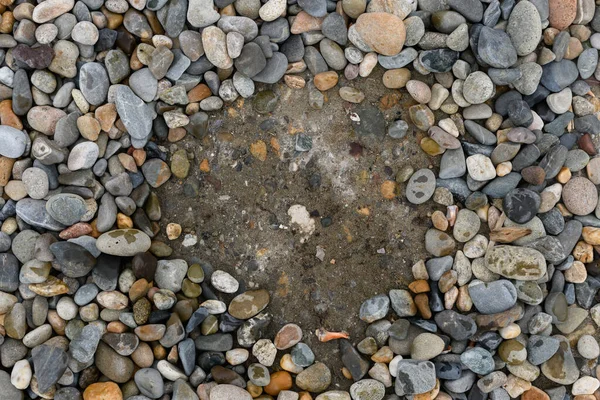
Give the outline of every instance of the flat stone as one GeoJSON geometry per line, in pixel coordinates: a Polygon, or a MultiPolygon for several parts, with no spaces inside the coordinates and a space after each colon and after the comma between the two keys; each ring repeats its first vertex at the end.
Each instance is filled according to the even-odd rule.
{"type": "Polygon", "coordinates": [[[498,245],[491,249],[486,256],[485,260],[487,268],[491,271],[510,279],[529,280],[536,280],[541,278],[546,272],[546,261],[543,256],[539,251],[528,248],[502,245],[498,245]]]}
{"type": "Polygon", "coordinates": [[[422,169],[415,172],[411,177],[406,188],[406,194],[408,201],[414,204],[422,204],[431,198],[435,190],[435,176],[431,170],[427,169],[422,169]]]}
{"type": "Polygon", "coordinates": [[[68,356],[65,351],[59,348],[48,345],[42,345],[33,349],[32,352],[34,371],[37,381],[38,388],[42,393],[45,392],[61,378],[67,367],[68,360],[68,356]]]}
{"type": "Polygon", "coordinates": [[[134,138],[142,140],[148,138],[152,129],[152,121],[154,118],[154,114],[150,107],[147,105],[137,96],[133,92],[129,87],[120,85],[116,87],[115,98],[115,102],[118,114],[122,122],[130,135],[134,138]]]}

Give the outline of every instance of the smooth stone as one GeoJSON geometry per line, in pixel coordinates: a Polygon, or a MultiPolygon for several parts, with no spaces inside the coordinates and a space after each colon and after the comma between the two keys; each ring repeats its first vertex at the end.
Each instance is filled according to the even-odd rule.
{"type": "Polygon", "coordinates": [[[530,2],[523,3],[519,2],[515,6],[510,14],[506,31],[510,37],[515,48],[519,56],[524,56],[534,51],[539,43],[542,35],[542,22],[537,8],[530,2]]]}
{"type": "Polygon", "coordinates": [[[132,257],[138,253],[142,253],[146,251],[150,248],[151,242],[150,238],[144,233],[136,229],[119,229],[104,233],[97,239],[96,244],[97,249],[104,253],[117,256],[132,257]]]}
{"type": "Polygon", "coordinates": [[[541,278],[546,272],[546,262],[544,257],[539,251],[528,248],[502,245],[498,245],[491,249],[486,256],[485,260],[486,266],[489,270],[510,279],[529,280],[536,280],[541,278]]]}
{"type": "Polygon", "coordinates": [[[18,158],[22,156],[25,151],[28,141],[28,139],[22,131],[7,125],[0,125],[0,155],[9,158],[18,158]]]}
{"type": "Polygon", "coordinates": [[[559,62],[554,61],[547,64],[542,67],[543,71],[540,83],[545,87],[552,92],[559,92],[567,87],[577,80],[579,73],[576,64],[572,61],[565,59],[559,62]]]}
{"type": "Polygon", "coordinates": [[[564,336],[553,336],[561,342],[557,351],[548,361],[547,361],[542,364],[541,370],[545,377],[552,381],[561,385],[569,385],[574,383],[579,377],[579,371],[571,350],[569,343],[564,336]]]}
{"type": "Polygon", "coordinates": [[[415,172],[411,177],[406,188],[406,194],[408,201],[414,204],[422,204],[432,197],[435,190],[435,176],[431,170],[427,169],[422,169],[415,172]]]}
{"type": "Polygon", "coordinates": [[[517,292],[514,285],[510,281],[504,280],[493,281],[488,283],[475,281],[470,284],[468,288],[470,297],[478,311],[484,314],[493,314],[505,311],[515,305],[517,298],[517,292]]]}

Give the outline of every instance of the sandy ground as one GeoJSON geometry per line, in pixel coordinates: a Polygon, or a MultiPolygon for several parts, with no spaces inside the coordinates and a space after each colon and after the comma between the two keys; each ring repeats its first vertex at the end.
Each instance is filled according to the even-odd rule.
{"type": "Polygon", "coordinates": [[[274,335],[284,323],[295,322],[304,329],[304,341],[312,347],[318,359],[331,366],[335,385],[346,389],[351,383],[342,377],[337,343],[319,343],[314,334],[317,328],[348,331],[354,344],[362,339],[367,325],[358,318],[359,307],[366,298],[407,285],[411,278],[411,265],[426,255],[423,244],[424,231],[430,226],[429,213],[445,208],[432,202],[417,207],[407,202],[403,195],[406,184],[398,185],[399,196],[394,200],[385,200],[380,193],[381,182],[393,179],[402,166],[409,164],[415,169],[433,167],[440,159],[428,156],[419,148],[418,141],[424,133],[411,128],[405,139],[395,140],[386,135],[386,124],[398,118],[408,120],[408,107],[413,104],[406,92],[386,89],[381,82],[382,71],[378,70],[368,78],[337,84],[356,87],[366,94],[363,104],[353,105],[342,100],[335,87],[327,93],[324,107],[318,111],[308,106],[308,90],[293,90],[282,84],[259,89],[272,89],[280,98],[273,114],[259,115],[253,108],[253,99],[240,100],[209,119],[211,134],[202,141],[189,136],[177,143],[163,143],[171,152],[184,148],[194,157],[188,178],[182,181],[172,179],[158,190],[163,212],[162,223],[176,222],[182,225],[184,232],[197,235],[198,243],[190,247],[182,246],[184,235],[170,243],[178,257],[191,261],[198,259],[210,262],[215,268],[230,272],[249,288],[260,287],[268,289],[272,296],[268,310],[273,316],[269,334],[274,335]],[[313,227],[302,228],[291,221],[288,211],[292,205],[301,205],[313,216],[314,232],[308,233],[313,227]],[[293,150],[297,135],[311,136],[313,143],[312,151],[300,153],[293,150]],[[251,155],[250,146],[260,140],[267,145],[267,157],[263,162],[251,155]],[[200,172],[199,165],[204,158],[209,161],[210,173],[200,172]],[[331,225],[323,228],[321,219],[331,217],[331,225]]]}

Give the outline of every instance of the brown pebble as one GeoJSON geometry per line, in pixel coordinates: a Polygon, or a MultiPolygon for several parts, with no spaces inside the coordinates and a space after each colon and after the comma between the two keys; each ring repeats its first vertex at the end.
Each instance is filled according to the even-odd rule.
{"type": "Polygon", "coordinates": [[[462,312],[469,312],[472,308],[473,304],[469,294],[467,285],[461,287],[457,290],[459,290],[458,297],[456,303],[457,309],[462,312]]]}
{"type": "Polygon", "coordinates": [[[314,78],[314,83],[317,89],[321,91],[326,91],[332,88],[337,84],[338,80],[338,74],[334,71],[327,71],[316,74],[314,78]]]}
{"type": "Polygon", "coordinates": [[[293,89],[300,89],[304,88],[306,84],[305,80],[301,76],[293,75],[285,75],[284,77],[284,81],[288,87],[289,87],[293,89]]]}
{"type": "Polygon", "coordinates": [[[264,392],[272,396],[277,396],[281,390],[287,390],[291,389],[292,385],[292,378],[290,374],[286,371],[279,371],[271,374],[271,379],[268,385],[264,387],[264,392]]]}
{"type": "Polygon", "coordinates": [[[584,241],[579,241],[576,245],[572,253],[575,259],[583,263],[589,263],[593,261],[593,246],[589,244],[584,241]]]}
{"type": "Polygon", "coordinates": [[[411,78],[411,73],[409,69],[405,68],[401,68],[399,69],[394,69],[388,70],[384,73],[383,78],[383,83],[386,88],[393,89],[399,89],[405,87],[407,83],[411,78]]]}
{"type": "Polygon", "coordinates": [[[414,302],[421,316],[425,319],[429,319],[432,317],[432,313],[430,307],[429,308],[428,298],[427,294],[423,293],[422,293],[415,295],[414,302]]]}
{"type": "Polygon", "coordinates": [[[429,292],[430,291],[430,287],[428,281],[426,280],[420,279],[422,280],[417,280],[410,283],[408,287],[412,292],[416,294],[429,292]]]}
{"type": "Polygon", "coordinates": [[[449,290],[457,283],[458,275],[456,271],[454,270],[448,270],[441,276],[439,281],[438,282],[438,287],[442,293],[446,293],[449,290]]]}
{"type": "Polygon", "coordinates": [[[527,390],[522,394],[521,399],[524,400],[548,400],[550,399],[549,395],[540,389],[536,387],[531,387],[531,389],[527,390]]]}
{"type": "Polygon", "coordinates": [[[545,180],[546,175],[544,169],[538,166],[531,166],[524,168],[521,172],[522,177],[525,181],[534,185],[541,185],[545,180]]]}
{"type": "Polygon", "coordinates": [[[432,215],[431,219],[433,224],[436,229],[443,231],[447,230],[449,225],[448,221],[444,213],[438,210],[436,210],[432,215]]]}
{"type": "Polygon", "coordinates": [[[88,234],[92,232],[92,228],[90,224],[83,222],[79,222],[64,230],[59,233],[59,237],[64,240],[75,238],[88,234]]]}
{"type": "Polygon", "coordinates": [[[0,102],[0,123],[3,125],[7,125],[15,128],[19,130],[23,129],[22,123],[19,117],[13,112],[12,105],[12,100],[7,99],[0,102]]]}
{"type": "Polygon", "coordinates": [[[193,88],[188,92],[188,101],[192,103],[195,102],[199,102],[211,96],[212,94],[209,87],[205,84],[201,83],[202,84],[199,84],[193,88]]]}

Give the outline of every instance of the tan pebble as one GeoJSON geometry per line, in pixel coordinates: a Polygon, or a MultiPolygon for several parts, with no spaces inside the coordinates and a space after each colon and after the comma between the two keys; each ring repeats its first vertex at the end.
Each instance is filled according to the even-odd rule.
{"type": "Polygon", "coordinates": [[[572,217],[573,215],[566,207],[563,203],[558,203],[556,206],[556,208],[560,211],[564,218],[565,217],[572,217]]]}
{"type": "Polygon", "coordinates": [[[444,305],[445,309],[450,310],[454,307],[454,305],[458,299],[459,291],[456,287],[457,286],[452,286],[449,290],[444,293],[444,305]]]}
{"type": "Polygon", "coordinates": [[[575,259],[583,263],[588,263],[592,262],[594,258],[593,251],[593,246],[589,244],[584,241],[579,241],[576,245],[572,253],[575,259]]]}
{"type": "Polygon", "coordinates": [[[342,368],[342,373],[345,378],[349,380],[353,379],[352,376],[351,372],[345,367],[342,368]]]}
{"type": "Polygon", "coordinates": [[[424,280],[428,280],[429,276],[426,268],[424,260],[420,260],[412,266],[412,271],[414,279],[419,280],[423,279],[424,280]]]}
{"type": "Polygon", "coordinates": [[[181,140],[186,136],[187,132],[183,127],[179,127],[175,128],[169,129],[168,136],[167,138],[169,142],[173,143],[177,142],[181,140]]]}
{"type": "Polygon", "coordinates": [[[118,291],[114,290],[115,291],[102,291],[97,295],[96,299],[100,305],[111,310],[122,310],[128,306],[128,298],[122,293],[118,291]]]}
{"type": "Polygon", "coordinates": [[[587,271],[584,264],[579,261],[574,261],[571,267],[564,272],[565,281],[572,283],[582,283],[586,281],[587,275],[587,271]]]}
{"type": "Polygon", "coordinates": [[[432,313],[430,308],[429,305],[428,298],[427,294],[423,293],[422,293],[415,295],[414,302],[420,315],[425,319],[429,319],[432,317],[432,313]]]}
{"type": "Polygon", "coordinates": [[[133,228],[133,223],[132,219],[128,216],[122,213],[118,213],[117,216],[117,227],[120,229],[129,229],[133,228]]]}
{"type": "Polygon", "coordinates": [[[296,62],[288,64],[288,66],[286,72],[288,74],[292,74],[301,73],[305,71],[306,71],[307,67],[305,62],[301,60],[301,61],[296,62]]]}
{"type": "Polygon", "coordinates": [[[123,333],[125,332],[129,329],[126,325],[119,321],[112,321],[107,324],[107,332],[116,333],[123,333]]]}
{"type": "Polygon", "coordinates": [[[79,222],[67,228],[59,233],[59,237],[64,240],[75,238],[88,234],[92,232],[92,228],[90,224],[83,222],[79,222]]]}
{"type": "Polygon", "coordinates": [[[14,14],[10,11],[5,11],[2,15],[1,19],[0,28],[0,33],[9,34],[13,32],[13,26],[15,22],[14,14]]]}
{"type": "Polygon", "coordinates": [[[398,54],[402,50],[406,37],[406,30],[402,19],[395,15],[385,12],[371,12],[360,14],[352,28],[361,39],[365,46],[369,47],[374,51],[380,54],[390,56],[398,54]]]}
{"type": "Polygon", "coordinates": [[[91,141],[95,141],[97,140],[101,130],[101,126],[99,121],[94,118],[91,114],[87,114],[82,116],[77,119],[77,127],[83,137],[91,141]]]}
{"type": "Polygon", "coordinates": [[[138,346],[135,351],[130,355],[135,364],[141,368],[148,368],[153,364],[154,360],[154,354],[151,348],[148,344],[144,342],[140,342],[138,346]]]}
{"type": "Polygon", "coordinates": [[[450,270],[443,273],[438,282],[438,287],[442,293],[446,293],[448,291],[452,289],[457,282],[458,278],[458,273],[454,270],[450,270]]]}
{"type": "Polygon", "coordinates": [[[393,351],[387,346],[384,346],[378,350],[371,358],[372,361],[377,362],[384,363],[388,364],[393,359],[394,355],[393,351]]]}
{"type": "Polygon", "coordinates": [[[562,167],[559,172],[556,178],[559,183],[565,184],[571,179],[572,175],[570,169],[567,167],[562,167]]]}
{"type": "Polygon", "coordinates": [[[431,219],[433,224],[435,228],[439,230],[444,231],[448,228],[448,221],[446,218],[444,213],[438,210],[436,210],[432,215],[431,219]]]}
{"type": "Polygon", "coordinates": [[[588,243],[595,246],[600,244],[600,228],[591,227],[589,226],[585,226],[587,227],[583,227],[582,234],[583,239],[588,243]]]}
{"type": "Polygon", "coordinates": [[[256,398],[263,394],[263,388],[254,384],[250,381],[248,381],[247,383],[246,390],[251,394],[252,398],[256,398]]]}
{"type": "Polygon", "coordinates": [[[339,89],[339,94],[342,99],[346,101],[354,104],[358,104],[362,102],[365,98],[364,93],[358,89],[350,87],[343,87],[339,89]]]}
{"type": "Polygon", "coordinates": [[[97,108],[94,113],[95,118],[99,121],[102,130],[106,132],[110,131],[114,124],[116,120],[117,116],[116,107],[114,103],[108,103],[97,108]]]}
{"type": "Polygon", "coordinates": [[[133,283],[130,288],[128,294],[128,295],[133,304],[134,303],[141,298],[147,295],[148,291],[152,286],[146,279],[142,278],[133,283]]]}
{"type": "Polygon", "coordinates": [[[284,77],[284,81],[288,87],[292,88],[293,89],[301,89],[305,87],[306,83],[306,82],[303,77],[295,75],[285,75],[284,77]]]}
{"type": "Polygon", "coordinates": [[[456,304],[458,310],[462,312],[469,312],[471,309],[473,305],[472,300],[468,292],[468,288],[465,284],[465,286],[463,286],[458,289],[459,291],[456,304]]]}
{"type": "Polygon", "coordinates": [[[457,138],[461,135],[454,120],[450,118],[446,118],[444,119],[443,119],[438,122],[438,126],[448,133],[457,138]]]}
{"type": "Polygon", "coordinates": [[[306,32],[317,30],[321,30],[324,18],[320,18],[314,17],[310,15],[304,11],[301,11],[296,17],[293,22],[290,31],[293,34],[300,34],[306,32]]]}
{"type": "Polygon", "coordinates": [[[485,127],[492,132],[496,132],[500,127],[503,121],[502,115],[495,113],[492,116],[487,119],[485,123],[485,127]]]}
{"type": "Polygon", "coordinates": [[[146,159],[146,151],[142,149],[136,149],[132,152],[132,156],[134,160],[136,165],[139,167],[143,165],[146,159]]]}
{"type": "Polygon", "coordinates": [[[571,33],[571,37],[572,36],[578,39],[582,42],[583,42],[587,41],[590,37],[592,33],[592,31],[587,27],[583,25],[571,25],[570,29],[571,33]]]}
{"type": "Polygon", "coordinates": [[[569,41],[569,46],[568,44],[567,50],[564,56],[564,59],[571,60],[572,60],[578,57],[583,51],[583,46],[580,40],[574,37],[571,37],[569,41]]]}
{"type": "Polygon", "coordinates": [[[512,170],[512,164],[510,161],[506,161],[501,163],[496,166],[496,174],[501,177],[509,174],[512,170]]]}
{"type": "Polygon", "coordinates": [[[126,153],[118,153],[118,158],[121,164],[127,171],[134,172],[134,173],[138,171],[137,164],[133,157],[130,155],[126,153]]]}
{"type": "Polygon", "coordinates": [[[427,104],[431,99],[431,90],[427,84],[423,82],[416,80],[409,80],[406,84],[406,88],[409,93],[413,99],[419,103],[423,104],[427,104]]]}
{"type": "Polygon", "coordinates": [[[531,389],[532,386],[530,382],[523,379],[515,376],[509,373],[507,381],[503,386],[511,398],[517,398],[527,390],[531,389]]]}
{"type": "Polygon", "coordinates": [[[315,87],[321,91],[326,91],[332,88],[337,84],[338,80],[338,74],[334,71],[325,71],[327,72],[322,72],[315,75],[314,80],[315,87]]]}
{"type": "Polygon", "coordinates": [[[573,396],[573,400],[597,400],[597,397],[593,394],[579,394],[581,395],[577,395],[573,396]]]}
{"type": "Polygon", "coordinates": [[[15,159],[8,158],[0,155],[0,187],[6,186],[10,179],[12,174],[12,169],[15,162],[15,159]]]}
{"type": "Polygon", "coordinates": [[[436,397],[435,396],[435,400],[452,400],[452,397],[446,393],[440,391],[436,397]]]}
{"type": "Polygon", "coordinates": [[[304,368],[297,365],[293,362],[290,354],[284,354],[281,359],[280,362],[280,367],[284,370],[294,374],[298,374],[304,370],[304,368]]]}
{"type": "Polygon", "coordinates": [[[359,65],[359,75],[364,78],[370,75],[377,64],[378,59],[376,53],[371,52],[366,54],[363,59],[359,65]]]}
{"type": "Polygon", "coordinates": [[[514,323],[512,323],[502,328],[498,331],[504,340],[513,339],[520,335],[521,331],[521,330],[520,326],[514,323]]]}
{"type": "MultiPolygon", "coordinates": [[[[298,400],[313,400],[312,396],[307,392],[298,392],[299,396],[298,400]]],[[[343,376],[346,377],[346,375],[343,376]]],[[[349,377],[348,379],[350,379],[349,377]]]]}
{"type": "Polygon", "coordinates": [[[383,83],[385,87],[392,89],[397,89],[405,87],[407,83],[411,77],[411,73],[409,69],[405,68],[397,69],[387,70],[383,75],[383,83]]]}
{"type": "Polygon", "coordinates": [[[52,327],[54,331],[55,332],[59,335],[64,335],[65,333],[66,325],[66,321],[61,318],[55,310],[49,310],[48,313],[47,318],[48,322],[52,327]]]}

